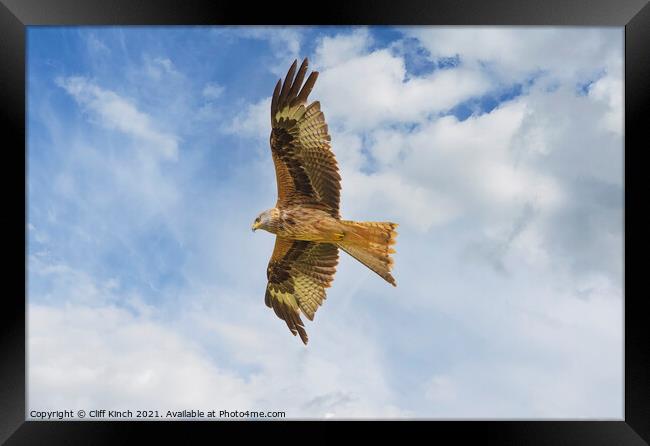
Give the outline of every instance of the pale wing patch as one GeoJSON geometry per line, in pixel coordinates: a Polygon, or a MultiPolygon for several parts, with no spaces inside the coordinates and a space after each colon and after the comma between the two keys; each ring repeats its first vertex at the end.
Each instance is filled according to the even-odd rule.
{"type": "Polygon", "coordinates": [[[326,297],[323,284],[308,276],[303,274],[302,274],[294,278],[295,290],[299,307],[309,320],[313,320],[316,311],[326,297]]]}

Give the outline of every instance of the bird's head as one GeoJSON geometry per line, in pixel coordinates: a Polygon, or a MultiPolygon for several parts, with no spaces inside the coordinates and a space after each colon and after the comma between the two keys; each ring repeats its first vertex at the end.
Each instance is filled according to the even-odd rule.
{"type": "Polygon", "coordinates": [[[258,229],[262,229],[266,230],[270,232],[274,232],[275,223],[279,216],[279,210],[275,208],[272,208],[261,213],[257,216],[252,225],[252,231],[256,231],[258,229]]]}

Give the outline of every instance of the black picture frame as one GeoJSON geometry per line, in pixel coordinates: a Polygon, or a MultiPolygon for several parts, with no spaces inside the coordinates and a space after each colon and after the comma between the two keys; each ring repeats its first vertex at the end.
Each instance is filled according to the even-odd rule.
{"type": "MultiPolygon", "coordinates": [[[[436,441],[450,435],[454,442],[477,441],[490,444],[561,445],[640,445],[650,442],[650,353],[644,306],[648,293],[640,286],[638,272],[648,261],[633,262],[634,252],[642,249],[642,229],[647,227],[648,219],[638,205],[645,190],[638,185],[643,164],[637,160],[649,145],[644,138],[650,112],[650,9],[647,0],[565,0],[437,1],[413,0],[364,2],[335,0],[307,5],[303,2],[266,2],[137,0],[0,0],[0,88],[5,161],[3,180],[14,210],[24,218],[5,219],[11,231],[24,237],[6,235],[3,242],[14,241],[18,260],[6,262],[16,269],[5,276],[18,283],[17,292],[4,293],[2,304],[0,390],[0,441],[10,444],[122,444],[130,442],[136,434],[193,442],[205,433],[240,434],[242,429],[280,435],[280,441],[339,440],[339,434],[330,432],[330,427],[358,425],[350,422],[298,422],[288,426],[288,422],[259,423],[143,422],[42,422],[25,420],[26,360],[26,179],[14,181],[12,173],[26,173],[25,103],[26,27],[34,25],[107,25],[332,24],[351,25],[374,24],[414,25],[534,25],[625,26],[625,298],[625,413],[622,421],[430,421],[359,424],[382,436],[391,430],[411,433],[421,435],[422,441],[436,441]]],[[[222,436],[209,441],[227,441],[222,436]]]]}

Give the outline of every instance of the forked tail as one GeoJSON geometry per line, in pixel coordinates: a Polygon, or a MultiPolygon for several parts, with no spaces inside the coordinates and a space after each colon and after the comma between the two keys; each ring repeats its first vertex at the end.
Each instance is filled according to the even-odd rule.
{"type": "Polygon", "coordinates": [[[392,285],[396,286],[395,278],[389,273],[393,265],[393,260],[390,255],[396,251],[391,247],[396,243],[397,232],[394,229],[399,225],[389,222],[366,222],[340,221],[344,226],[344,236],[342,240],[337,243],[339,247],[376,273],[392,285]]]}

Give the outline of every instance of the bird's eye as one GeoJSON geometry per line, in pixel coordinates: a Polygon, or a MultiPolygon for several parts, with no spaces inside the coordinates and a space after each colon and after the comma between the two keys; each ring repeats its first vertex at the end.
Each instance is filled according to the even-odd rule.
{"type": "Polygon", "coordinates": [[[261,222],[260,221],[260,217],[257,217],[255,221],[257,223],[261,222]]]}

